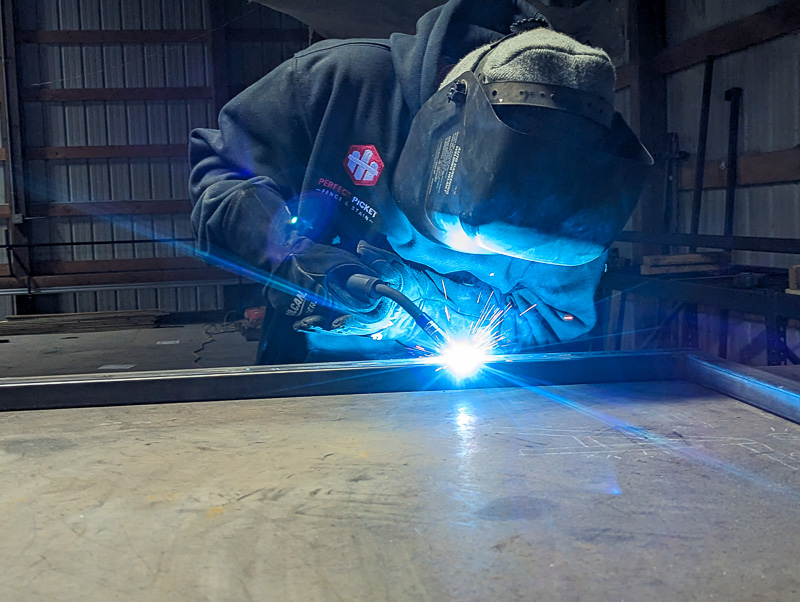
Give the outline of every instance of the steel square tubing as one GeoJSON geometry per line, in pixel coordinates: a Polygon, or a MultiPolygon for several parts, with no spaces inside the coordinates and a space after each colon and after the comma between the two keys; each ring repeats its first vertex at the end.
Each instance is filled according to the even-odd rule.
{"type": "Polygon", "coordinates": [[[0,410],[21,410],[119,405],[315,396],[517,386],[521,383],[539,385],[622,382],[671,379],[678,377],[682,358],[681,352],[648,351],[635,353],[574,353],[498,356],[488,363],[478,377],[461,383],[451,379],[438,365],[418,359],[199,369],[126,373],[112,373],[65,376],[0,379],[0,410]]]}
{"type": "Polygon", "coordinates": [[[709,355],[676,351],[538,354],[495,357],[477,378],[463,382],[452,380],[435,364],[420,360],[396,360],[204,369],[48,377],[0,379],[0,410],[19,410],[250,399],[479,388],[671,380],[686,380],[712,389],[800,424],[800,383],[709,355]]]}

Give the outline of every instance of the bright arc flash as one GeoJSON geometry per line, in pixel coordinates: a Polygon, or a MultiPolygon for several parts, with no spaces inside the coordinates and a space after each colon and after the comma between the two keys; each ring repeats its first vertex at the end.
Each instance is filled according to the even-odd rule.
{"type": "Polygon", "coordinates": [[[439,356],[439,360],[448,372],[460,379],[468,378],[477,373],[486,362],[488,358],[487,350],[484,345],[471,340],[461,340],[457,341],[452,341],[442,349],[439,356]]]}

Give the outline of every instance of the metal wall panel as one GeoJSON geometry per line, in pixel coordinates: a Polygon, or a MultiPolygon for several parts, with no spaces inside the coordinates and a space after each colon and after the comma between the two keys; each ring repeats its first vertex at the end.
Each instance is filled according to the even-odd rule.
{"type": "MultiPolygon", "coordinates": [[[[800,39],[800,34],[777,39],[742,52],[722,57],[715,65],[707,151],[707,158],[724,160],[727,152],[729,105],[724,99],[724,90],[734,86],[743,88],[742,112],[740,126],[739,150],[741,154],[784,150],[800,144],[800,39]]],[[[800,203],[800,184],[787,184],[737,188],[734,234],[748,236],[800,237],[800,221],[797,216],[800,203]]],[[[699,65],[668,77],[668,129],[679,133],[682,149],[696,154],[703,74],[703,66],[699,65]]],[[[703,193],[700,233],[722,234],[724,223],[724,190],[708,190],[703,193]]],[[[734,260],[743,263],[771,266],[783,266],[800,263],[800,257],[737,252],[734,260]]],[[[687,191],[680,195],[680,214],[682,231],[688,231],[692,193],[687,191]]]]}
{"type": "MultiPolygon", "coordinates": [[[[728,141],[729,104],[724,99],[724,90],[736,86],[743,88],[739,143],[740,154],[786,150],[800,144],[800,33],[779,38],[718,59],[715,65],[707,151],[707,160],[725,160],[728,141]]],[[[800,183],[737,187],[734,234],[744,236],[800,237],[800,183]]],[[[667,3],[667,30],[669,45],[673,45],[776,4],[778,0],[676,0],[667,3]]],[[[696,154],[704,70],[703,64],[667,76],[668,131],[679,133],[682,150],[696,154]]],[[[764,321],[759,317],[731,314],[728,357],[736,361],[758,365],[766,364],[764,321]]],[[[707,234],[723,234],[725,190],[704,190],[699,232],[707,234]]],[[[700,307],[699,322],[699,348],[717,354],[720,322],[718,313],[700,307]]],[[[734,252],[734,263],[781,268],[800,263],[800,257],[795,255],[734,252]]],[[[679,195],[678,230],[687,233],[690,227],[692,191],[684,191],[679,195]]],[[[628,313],[648,312],[653,301],[632,296],[628,313]]],[[[791,327],[787,335],[788,343],[797,353],[800,340],[798,330],[791,327]]],[[[632,337],[625,336],[625,348],[634,348],[632,337]]]]}
{"type": "MultiPolygon", "coordinates": [[[[209,46],[200,40],[188,43],[142,44],[96,44],[68,45],[22,44],[19,53],[23,89],[168,87],[201,87],[211,85],[209,46]]],[[[23,107],[25,122],[24,141],[25,147],[186,144],[191,128],[211,126],[216,120],[210,100],[122,101],[24,102],[23,107]]],[[[32,160],[26,162],[26,183],[31,204],[103,201],[186,199],[189,161],[182,156],[160,159],[32,160]]],[[[35,261],[176,257],[188,249],[152,242],[152,238],[193,237],[187,215],[88,216],[82,217],[35,219],[30,223],[33,241],[41,243],[143,240],[139,245],[125,242],[69,247],[38,247],[34,254],[35,261]]],[[[153,30],[204,29],[208,27],[208,0],[44,0],[18,3],[18,30],[153,30]]],[[[221,286],[169,287],[59,294],[62,311],[159,308],[176,311],[216,309],[222,301],[221,286]]],[[[229,26],[266,27],[300,26],[271,10],[242,1],[226,3],[237,13],[241,23],[225,23],[229,26]]],[[[296,49],[267,43],[255,53],[258,59],[253,69],[264,69],[265,61],[278,62],[296,49]]],[[[251,72],[245,76],[255,81],[262,73],[251,72]]]]}
{"type": "Polygon", "coordinates": [[[12,315],[16,313],[15,303],[14,296],[2,295],[0,298],[0,320],[4,320],[8,315],[12,315]]]}
{"type": "MultiPolygon", "coordinates": [[[[228,45],[228,62],[229,84],[231,89],[239,90],[255,82],[283,62],[305,47],[307,43],[301,41],[295,42],[241,42],[231,41],[228,45]]],[[[225,8],[226,12],[225,17],[230,28],[251,30],[266,29],[282,29],[301,30],[306,29],[304,25],[292,17],[272,10],[262,11],[263,7],[253,3],[227,2],[225,8]]]]}

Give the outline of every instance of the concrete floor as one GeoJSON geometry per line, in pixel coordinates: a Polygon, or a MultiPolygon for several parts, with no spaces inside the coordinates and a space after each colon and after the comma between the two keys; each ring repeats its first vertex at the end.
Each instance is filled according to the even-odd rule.
{"type": "Polygon", "coordinates": [[[631,384],[345,396],[8,413],[0,415],[0,600],[369,600],[800,600],[800,426],[683,381],[631,384]]]}
{"type": "Polygon", "coordinates": [[[237,332],[230,332],[230,326],[191,324],[182,326],[71,334],[21,335],[0,337],[0,355],[0,377],[42,376],[93,373],[100,371],[137,371],[253,365],[258,342],[247,341],[237,332]],[[204,342],[206,346],[195,354],[204,342]],[[105,366],[116,367],[109,370],[105,366]]]}

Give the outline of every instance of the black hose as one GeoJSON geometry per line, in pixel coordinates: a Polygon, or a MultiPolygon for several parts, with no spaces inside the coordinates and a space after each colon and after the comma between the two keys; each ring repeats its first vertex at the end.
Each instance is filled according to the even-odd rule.
{"type": "Polygon", "coordinates": [[[445,333],[432,319],[407,297],[397,290],[389,286],[380,279],[361,274],[354,274],[347,279],[346,286],[351,292],[358,293],[370,298],[381,296],[394,301],[410,314],[416,323],[439,345],[445,345],[448,341],[445,333]]]}

